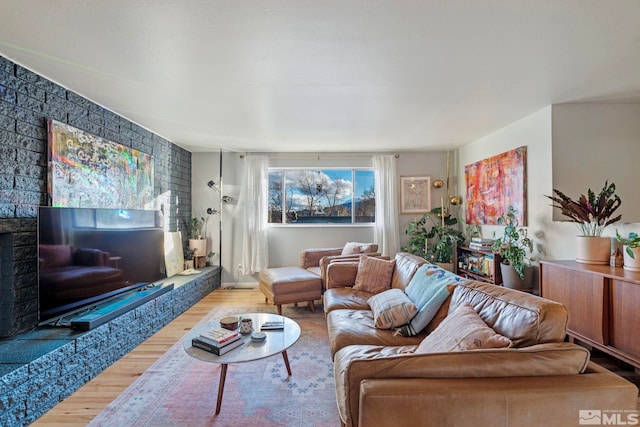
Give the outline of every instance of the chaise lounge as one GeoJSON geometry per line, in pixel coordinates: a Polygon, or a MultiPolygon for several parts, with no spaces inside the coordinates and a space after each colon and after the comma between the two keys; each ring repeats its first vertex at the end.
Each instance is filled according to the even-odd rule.
{"type": "MultiPolygon", "coordinates": [[[[327,289],[323,297],[334,367],[337,402],[342,424],[348,426],[427,426],[442,425],[567,426],[580,424],[581,410],[632,411],[636,409],[638,389],[628,381],[592,363],[588,349],[564,341],[568,316],[566,308],[561,304],[532,295],[494,285],[462,279],[413,255],[400,253],[395,256],[387,290],[375,293],[362,288],[362,280],[357,280],[368,260],[330,265],[327,270],[327,289]],[[384,313],[380,313],[378,301],[395,289],[395,294],[415,295],[416,289],[440,297],[422,298],[427,304],[415,308],[416,313],[410,320],[396,319],[405,326],[386,329],[376,327],[384,313]],[[413,331],[406,326],[427,311],[434,315],[424,329],[413,331]],[[430,301],[438,307],[427,307],[430,301]]],[[[396,314],[407,311],[396,309],[396,314]]]]}

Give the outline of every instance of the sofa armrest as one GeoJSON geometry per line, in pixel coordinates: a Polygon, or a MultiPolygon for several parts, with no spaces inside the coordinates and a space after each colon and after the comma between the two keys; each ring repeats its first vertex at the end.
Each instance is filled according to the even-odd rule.
{"type": "Polygon", "coordinates": [[[331,263],[327,266],[325,280],[325,288],[327,289],[343,287],[350,287],[354,285],[358,270],[359,261],[336,261],[331,263]]]}
{"type": "Polygon", "coordinates": [[[401,425],[422,426],[445,425],[467,426],[490,425],[517,425],[558,426],[579,425],[580,410],[593,409],[619,411],[636,409],[637,389],[632,383],[591,363],[585,373],[578,375],[541,376],[512,378],[462,378],[408,379],[367,379],[362,381],[359,388],[358,420],[348,425],[387,427],[401,425]]]}
{"type": "Polygon", "coordinates": [[[358,416],[360,385],[364,380],[371,379],[460,378],[493,378],[566,375],[576,375],[585,369],[589,361],[589,351],[582,347],[571,343],[550,343],[521,348],[477,350],[460,352],[416,354],[412,352],[417,346],[407,346],[391,347],[364,345],[344,347],[335,354],[334,361],[335,384],[339,410],[344,422],[348,425],[358,425],[354,420],[358,416]]]}
{"type": "Polygon", "coordinates": [[[306,249],[300,252],[300,267],[304,268],[315,267],[319,266],[322,258],[326,256],[330,256],[341,255],[343,248],[314,248],[310,249],[306,249]]]}
{"type": "MultiPolygon", "coordinates": [[[[334,262],[359,262],[361,254],[351,254],[349,255],[344,255],[326,256],[320,259],[319,265],[321,278],[323,279],[323,283],[326,283],[327,279],[327,269],[329,265],[334,262]]],[[[367,256],[374,257],[378,257],[387,258],[389,257],[383,257],[378,251],[373,253],[366,253],[367,256]]]]}

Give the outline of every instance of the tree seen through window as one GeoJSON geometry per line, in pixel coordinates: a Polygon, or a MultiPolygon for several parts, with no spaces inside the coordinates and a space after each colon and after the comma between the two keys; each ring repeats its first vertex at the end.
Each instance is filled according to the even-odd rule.
{"type": "Polygon", "coordinates": [[[371,169],[269,169],[269,223],[289,223],[293,224],[312,223],[369,223],[375,221],[375,204],[374,175],[371,169]]]}

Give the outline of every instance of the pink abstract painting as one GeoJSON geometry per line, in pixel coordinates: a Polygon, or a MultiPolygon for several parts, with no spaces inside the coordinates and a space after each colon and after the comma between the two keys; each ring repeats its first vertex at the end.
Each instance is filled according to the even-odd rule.
{"type": "Polygon", "coordinates": [[[466,224],[475,224],[496,225],[498,217],[505,213],[510,205],[514,207],[520,225],[526,226],[526,147],[523,146],[465,166],[466,198],[466,224]]]}

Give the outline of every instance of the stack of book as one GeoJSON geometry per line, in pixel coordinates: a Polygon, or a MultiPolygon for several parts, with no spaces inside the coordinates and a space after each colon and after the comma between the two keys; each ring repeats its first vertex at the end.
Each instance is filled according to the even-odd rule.
{"type": "Polygon", "coordinates": [[[488,239],[476,237],[473,237],[469,245],[469,248],[473,250],[491,251],[491,249],[494,243],[494,239],[488,239]]]}
{"type": "Polygon", "coordinates": [[[242,336],[236,331],[232,331],[221,328],[214,328],[200,334],[192,339],[192,346],[196,347],[220,356],[238,347],[244,343],[242,336]]]}

